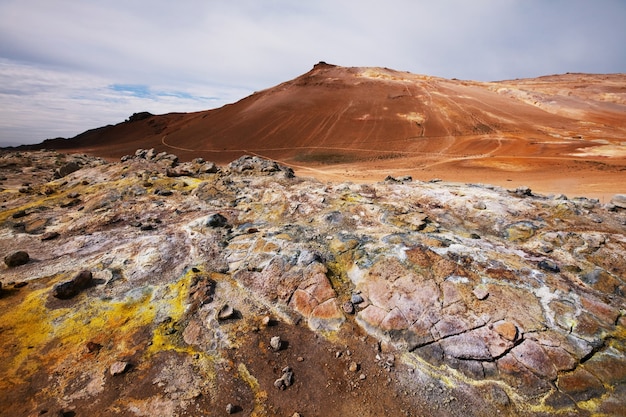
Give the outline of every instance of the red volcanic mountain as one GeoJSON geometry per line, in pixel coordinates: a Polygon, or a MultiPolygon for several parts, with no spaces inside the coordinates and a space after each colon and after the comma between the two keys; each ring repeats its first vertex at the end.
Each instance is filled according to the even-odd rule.
{"type": "Polygon", "coordinates": [[[224,164],[244,154],[254,154],[277,160],[313,175],[356,180],[382,179],[388,174],[408,174],[420,179],[437,177],[450,180],[501,183],[506,181],[537,185],[539,190],[558,192],[560,187],[579,193],[597,195],[619,191],[626,164],[626,75],[565,74],[529,79],[486,83],[445,79],[380,68],[345,68],[321,62],[306,74],[217,109],[193,113],[176,113],[156,116],[146,113],[135,114],[127,122],[88,131],[68,140],[48,140],[40,146],[70,149],[111,158],[133,153],[138,148],[152,148],[173,153],[186,160],[198,157],[224,164]]]}

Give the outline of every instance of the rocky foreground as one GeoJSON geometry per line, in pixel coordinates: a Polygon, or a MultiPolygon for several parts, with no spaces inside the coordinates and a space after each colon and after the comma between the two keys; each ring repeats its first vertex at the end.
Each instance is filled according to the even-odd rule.
{"type": "Polygon", "coordinates": [[[531,190],[394,178],[368,185],[327,183],[295,177],[289,168],[255,157],[243,157],[222,168],[199,159],[179,164],[173,155],[142,150],[116,164],[83,155],[65,155],[52,152],[7,153],[0,156],[0,254],[2,258],[0,304],[0,414],[20,416],[217,416],[221,415],[290,416],[366,416],[623,415],[626,404],[626,197],[617,195],[605,206],[593,199],[534,195],[531,190]]]}

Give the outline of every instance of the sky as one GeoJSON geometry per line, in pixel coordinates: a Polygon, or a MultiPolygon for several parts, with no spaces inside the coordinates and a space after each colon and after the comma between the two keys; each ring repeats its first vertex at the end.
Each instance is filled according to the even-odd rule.
{"type": "Polygon", "coordinates": [[[214,109],[308,72],[318,61],[345,66],[377,66],[426,75],[482,81],[492,81],[571,72],[626,73],[626,0],[240,0],[0,0],[0,146],[35,143],[54,137],[72,137],[88,129],[122,122],[135,112],[147,111],[156,114],[214,109]]]}

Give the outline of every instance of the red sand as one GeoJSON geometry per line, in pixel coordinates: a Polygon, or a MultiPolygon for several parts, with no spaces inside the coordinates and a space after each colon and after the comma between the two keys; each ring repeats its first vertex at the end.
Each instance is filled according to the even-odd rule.
{"type": "Polygon", "coordinates": [[[327,180],[379,181],[388,176],[410,175],[421,180],[436,178],[450,181],[492,184],[513,188],[524,185],[539,193],[594,197],[604,200],[617,193],[626,193],[626,74],[570,74],[488,83],[444,79],[379,68],[346,68],[319,63],[309,72],[295,79],[252,95],[236,103],[217,109],[195,113],[162,115],[88,131],[62,144],[67,149],[112,158],[134,153],[137,148],[154,148],[176,154],[184,161],[198,157],[224,164],[244,154],[260,155],[292,166],[299,175],[316,177],[327,180]]]}

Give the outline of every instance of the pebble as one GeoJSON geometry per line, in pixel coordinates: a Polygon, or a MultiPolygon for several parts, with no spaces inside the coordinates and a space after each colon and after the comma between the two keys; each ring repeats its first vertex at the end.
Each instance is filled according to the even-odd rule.
{"type": "Polygon", "coordinates": [[[344,305],[342,306],[345,313],[349,314],[353,314],[355,311],[355,309],[353,303],[349,301],[346,302],[342,304],[344,305]]]}
{"type": "Polygon", "coordinates": [[[229,403],[228,405],[227,403],[226,410],[227,414],[234,414],[236,412],[236,408],[233,404],[229,403]]]}
{"type": "Polygon", "coordinates": [[[364,301],[363,297],[359,294],[353,294],[351,297],[351,303],[355,305],[357,305],[363,302],[364,301]]]}
{"type": "Polygon", "coordinates": [[[473,293],[479,301],[480,300],[484,300],[489,296],[489,292],[486,287],[481,286],[477,286],[479,287],[474,288],[473,293]]]}
{"type": "Polygon", "coordinates": [[[282,341],[280,337],[281,336],[275,336],[270,339],[270,346],[273,351],[279,351],[282,347],[282,341]]]}
{"type": "Polygon", "coordinates": [[[556,273],[560,272],[560,268],[554,261],[548,259],[544,260],[543,260],[538,263],[539,268],[546,271],[556,273]]]}
{"type": "Polygon", "coordinates": [[[351,361],[349,365],[349,371],[353,372],[357,372],[359,370],[359,366],[355,361],[351,361]]]}
{"type": "Polygon", "coordinates": [[[41,241],[46,241],[55,239],[59,237],[61,235],[57,232],[46,232],[48,233],[44,233],[41,237],[41,241]]]}
{"type": "Polygon", "coordinates": [[[111,375],[114,376],[119,375],[125,373],[128,369],[130,364],[128,362],[122,361],[116,361],[111,365],[109,370],[111,375]]]}
{"type": "Polygon", "coordinates": [[[102,348],[102,345],[98,343],[92,341],[88,341],[86,345],[88,352],[92,353],[98,351],[102,348]]]}

